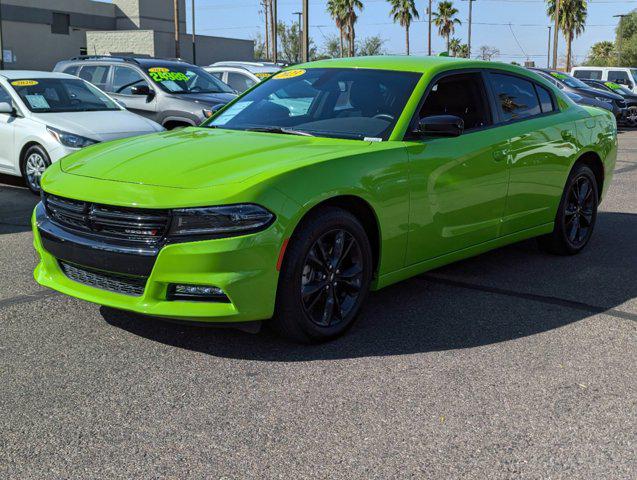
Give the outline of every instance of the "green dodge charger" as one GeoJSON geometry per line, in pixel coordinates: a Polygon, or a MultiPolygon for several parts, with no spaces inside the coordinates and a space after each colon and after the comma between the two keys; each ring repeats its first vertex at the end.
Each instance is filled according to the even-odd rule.
{"type": "Polygon", "coordinates": [[[34,275],[40,284],[87,301],[152,316],[253,329],[266,319],[280,333],[301,343],[323,341],[344,333],[360,312],[368,293],[439,266],[534,236],[542,248],[551,253],[571,256],[584,248],[592,235],[598,206],[610,184],[617,151],[617,125],[609,112],[577,105],[537,74],[511,65],[440,57],[364,57],[309,63],[285,70],[262,82],[220,110],[201,126],[101,144],[79,151],[50,166],[42,180],[42,199],[33,213],[34,245],[41,258],[34,275]]]}

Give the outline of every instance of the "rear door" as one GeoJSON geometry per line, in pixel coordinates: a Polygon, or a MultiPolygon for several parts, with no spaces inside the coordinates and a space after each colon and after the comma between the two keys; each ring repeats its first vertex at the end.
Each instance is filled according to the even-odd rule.
{"type": "Polygon", "coordinates": [[[136,69],[132,67],[123,65],[112,66],[113,70],[112,79],[108,89],[110,94],[125,105],[128,110],[156,121],[157,101],[157,95],[150,96],[136,95],[132,94],[132,87],[145,86],[152,87],[144,76],[136,69]]]}
{"type": "Polygon", "coordinates": [[[505,206],[508,180],[507,160],[507,137],[494,124],[488,92],[485,86],[483,74],[479,71],[456,72],[434,79],[426,94],[419,111],[418,118],[439,115],[454,115],[463,118],[466,132],[457,137],[426,137],[405,142],[410,159],[410,230],[406,264],[410,265],[492,240],[497,239],[505,206]]]}
{"type": "Polygon", "coordinates": [[[489,83],[495,99],[498,129],[509,141],[508,160],[510,173],[507,200],[502,222],[501,236],[506,235],[553,222],[570,164],[570,160],[576,149],[574,143],[576,135],[574,122],[566,120],[560,111],[554,94],[548,89],[524,76],[519,76],[508,72],[492,71],[489,74],[489,83]]]}

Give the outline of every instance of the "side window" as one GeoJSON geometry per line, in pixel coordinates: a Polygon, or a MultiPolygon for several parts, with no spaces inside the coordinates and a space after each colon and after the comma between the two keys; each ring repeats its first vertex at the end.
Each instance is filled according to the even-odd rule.
{"type": "Polygon", "coordinates": [[[465,130],[475,129],[492,124],[485,89],[481,74],[472,73],[447,76],[437,81],[428,94],[419,113],[421,119],[428,116],[441,115],[454,115],[464,119],[465,130]]]}
{"type": "Polygon", "coordinates": [[[601,80],[602,78],[602,71],[600,70],[576,70],[573,75],[575,78],[586,79],[601,80]]]}
{"type": "Polygon", "coordinates": [[[12,106],[13,102],[12,98],[6,90],[0,85],[0,103],[8,103],[12,106]]]}
{"type": "Polygon", "coordinates": [[[109,69],[111,67],[102,65],[96,66],[85,66],[80,69],[79,77],[98,87],[98,88],[105,89],[107,81],[109,69]]]}
{"type": "Polygon", "coordinates": [[[628,73],[624,71],[610,70],[608,73],[608,81],[624,85],[630,85],[628,73]]]}
{"type": "Polygon", "coordinates": [[[496,100],[497,105],[503,120],[506,121],[517,120],[530,117],[541,113],[539,101],[532,82],[521,78],[510,75],[496,73],[490,75],[496,100]]]}
{"type": "Polygon", "coordinates": [[[548,113],[554,111],[555,107],[553,103],[552,97],[548,90],[543,87],[536,84],[535,87],[537,92],[541,107],[542,113],[548,113]]]}
{"type": "Polygon", "coordinates": [[[63,71],[63,73],[72,75],[77,76],[78,70],[79,70],[79,66],[75,65],[67,67],[63,71]]]}
{"type": "Polygon", "coordinates": [[[132,87],[137,86],[148,85],[148,84],[141,74],[134,69],[129,67],[115,66],[113,69],[113,78],[111,91],[116,94],[127,95],[132,95],[132,87]]]}
{"type": "Polygon", "coordinates": [[[213,76],[222,81],[223,73],[222,71],[215,71],[213,72],[207,72],[209,73],[213,76]]]}
{"type": "Polygon", "coordinates": [[[228,72],[228,79],[227,83],[230,87],[239,92],[243,92],[249,88],[251,88],[255,83],[252,79],[242,74],[234,72],[228,72]]]}

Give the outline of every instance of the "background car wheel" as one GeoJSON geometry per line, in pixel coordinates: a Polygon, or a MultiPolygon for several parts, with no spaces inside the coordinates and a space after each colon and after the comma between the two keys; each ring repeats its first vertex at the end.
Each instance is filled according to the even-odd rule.
{"type": "Polygon", "coordinates": [[[369,240],[360,222],[350,212],[337,208],[323,208],[312,213],[301,224],[289,242],[280,273],[275,314],[271,324],[276,331],[291,340],[306,343],[326,341],[343,333],[352,325],[367,296],[372,276],[372,254],[369,240]]]}
{"type": "Polygon", "coordinates": [[[628,108],[628,109],[626,117],[626,124],[630,127],[636,127],[637,125],[637,106],[632,106],[628,108]]]}
{"type": "Polygon", "coordinates": [[[547,252],[560,255],[572,255],[578,253],[586,246],[592,234],[596,220],[598,203],[599,198],[596,178],[591,169],[586,165],[580,164],[575,166],[567,181],[555,220],[555,226],[553,232],[538,239],[540,247],[547,252]]]}
{"type": "Polygon", "coordinates": [[[44,149],[38,145],[33,145],[27,149],[21,160],[21,170],[23,178],[27,186],[34,194],[39,195],[40,191],[40,185],[41,177],[44,172],[51,164],[50,158],[44,149]]]}

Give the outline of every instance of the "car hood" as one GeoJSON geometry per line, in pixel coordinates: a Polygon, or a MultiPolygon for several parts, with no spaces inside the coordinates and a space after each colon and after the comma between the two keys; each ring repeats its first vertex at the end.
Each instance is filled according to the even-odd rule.
{"type": "Polygon", "coordinates": [[[590,87],[585,89],[580,87],[577,91],[577,93],[583,92],[591,96],[595,96],[604,98],[608,98],[614,100],[624,100],[620,95],[608,92],[590,87]]]}
{"type": "Polygon", "coordinates": [[[236,98],[236,95],[231,93],[194,93],[190,94],[176,95],[171,96],[176,99],[191,101],[194,101],[203,104],[213,106],[219,104],[224,104],[228,103],[236,98]]]}
{"type": "Polygon", "coordinates": [[[157,132],[161,129],[159,125],[143,117],[124,110],[116,111],[82,112],[48,113],[34,114],[33,118],[42,123],[55,128],[92,139],[100,142],[157,132]]]}
{"type": "Polygon", "coordinates": [[[65,173],[111,181],[187,189],[204,188],[241,182],[260,174],[272,175],[305,164],[342,156],[351,155],[368,150],[372,142],[264,133],[190,127],[182,130],[167,132],[90,147],[61,159],[61,168],[65,173]]]}

